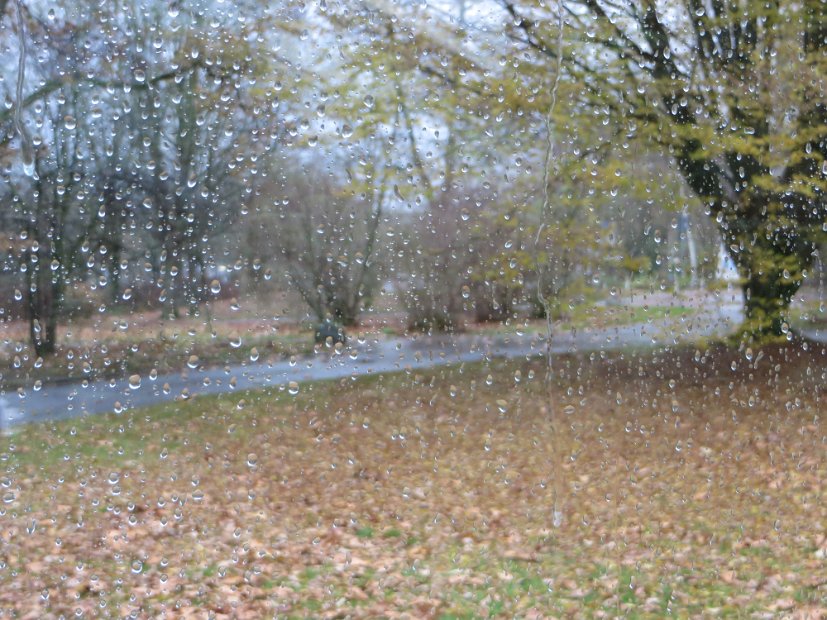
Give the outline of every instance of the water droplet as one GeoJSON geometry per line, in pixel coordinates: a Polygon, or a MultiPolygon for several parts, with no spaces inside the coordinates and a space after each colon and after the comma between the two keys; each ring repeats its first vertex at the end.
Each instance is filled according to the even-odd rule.
{"type": "Polygon", "coordinates": [[[31,159],[24,157],[22,162],[23,166],[23,171],[26,176],[34,178],[36,172],[34,159],[31,159]]]}
{"type": "Polygon", "coordinates": [[[257,464],[258,458],[256,454],[254,453],[249,453],[247,456],[247,466],[252,468],[256,466],[257,464]]]}
{"type": "Polygon", "coordinates": [[[196,355],[190,355],[187,361],[187,366],[191,369],[195,369],[198,367],[199,363],[199,357],[196,355]]]}
{"type": "Polygon", "coordinates": [[[73,130],[77,127],[77,123],[75,118],[70,115],[66,115],[63,120],[65,128],[69,130],[73,130]]]}
{"type": "Polygon", "coordinates": [[[259,358],[259,353],[256,347],[253,347],[250,352],[250,360],[254,362],[256,362],[259,358]]]}
{"type": "Polygon", "coordinates": [[[143,570],[143,563],[139,560],[134,560],[131,565],[131,569],[132,573],[136,574],[140,574],[143,570]]]}
{"type": "Polygon", "coordinates": [[[552,513],[552,523],[555,528],[561,527],[563,520],[563,514],[561,510],[555,509],[552,513]]]}
{"type": "Polygon", "coordinates": [[[130,389],[135,390],[139,389],[141,386],[141,378],[139,374],[134,374],[129,377],[129,385],[130,389]]]}
{"type": "Polygon", "coordinates": [[[210,292],[215,295],[219,294],[221,290],[221,284],[218,279],[213,279],[210,284],[210,292]]]}
{"type": "Polygon", "coordinates": [[[290,381],[288,385],[288,393],[294,396],[298,394],[299,390],[299,384],[295,381],[290,381]]]}
{"type": "Polygon", "coordinates": [[[342,134],[343,138],[350,138],[353,134],[353,128],[348,124],[344,124],[342,128],[342,134]]]}

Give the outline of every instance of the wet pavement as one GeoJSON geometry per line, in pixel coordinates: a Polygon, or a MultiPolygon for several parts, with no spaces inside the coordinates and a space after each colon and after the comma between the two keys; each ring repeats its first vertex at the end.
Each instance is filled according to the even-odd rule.
{"type": "MultiPolygon", "coordinates": [[[[121,412],[186,397],[268,387],[288,386],[292,382],[312,381],[416,369],[496,358],[536,357],[545,353],[545,335],[535,333],[515,334],[508,336],[490,336],[467,334],[402,338],[385,338],[352,342],[339,353],[331,353],[329,349],[308,358],[270,363],[248,363],[219,368],[196,369],[157,376],[154,380],[143,375],[139,387],[130,386],[128,378],[90,381],[85,385],[79,383],[44,385],[38,391],[32,388],[0,393],[0,428],[7,432],[16,425],[59,420],[108,412],[121,412]]],[[[730,302],[699,309],[697,315],[630,325],[565,331],[552,335],[553,351],[558,353],[620,350],[625,348],[664,347],[708,337],[725,335],[736,328],[741,318],[741,305],[730,302]]],[[[827,341],[827,332],[813,330],[804,334],[811,339],[827,341]]]]}

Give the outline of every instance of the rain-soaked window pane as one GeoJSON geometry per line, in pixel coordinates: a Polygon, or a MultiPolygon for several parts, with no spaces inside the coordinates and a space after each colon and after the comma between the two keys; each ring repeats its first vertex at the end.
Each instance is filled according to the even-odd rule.
{"type": "Polygon", "coordinates": [[[738,0],[140,0],[0,0],[0,618],[132,617],[137,618],[827,617],[827,428],[823,419],[827,376],[827,272],[827,3],[738,0]]]}

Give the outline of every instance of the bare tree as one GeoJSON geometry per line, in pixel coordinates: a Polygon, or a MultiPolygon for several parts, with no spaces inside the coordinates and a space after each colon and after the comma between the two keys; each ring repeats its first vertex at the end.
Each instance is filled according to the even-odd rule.
{"type": "Polygon", "coordinates": [[[346,326],[354,324],[362,310],[370,305],[380,280],[380,257],[377,252],[377,237],[389,195],[385,180],[386,173],[369,164],[370,170],[363,172],[362,184],[355,180],[350,184],[330,174],[313,174],[308,167],[300,174],[294,174],[275,187],[266,187],[261,194],[276,194],[270,205],[259,205],[259,209],[268,210],[276,215],[274,228],[270,232],[270,248],[261,248],[261,253],[273,255],[276,268],[281,267],[288,283],[300,294],[318,320],[332,319],[346,326]]]}

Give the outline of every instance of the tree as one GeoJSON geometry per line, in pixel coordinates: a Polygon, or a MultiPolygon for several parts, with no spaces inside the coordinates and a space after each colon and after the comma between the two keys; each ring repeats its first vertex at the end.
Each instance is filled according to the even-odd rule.
{"type": "Polygon", "coordinates": [[[45,6],[18,4],[16,28],[26,28],[21,43],[4,47],[3,66],[18,66],[19,88],[12,93],[8,81],[2,83],[14,111],[0,111],[0,147],[13,165],[5,166],[4,198],[12,203],[14,215],[2,218],[13,236],[23,235],[27,241],[18,256],[34,346],[39,354],[54,352],[58,322],[68,284],[97,276],[94,286],[109,286],[111,302],[118,300],[124,270],[135,255],[149,258],[157,285],[170,289],[166,297],[175,313],[175,301],[185,301],[193,311],[206,294],[205,272],[211,258],[207,242],[234,218],[255,191],[255,162],[272,141],[266,129],[270,116],[274,82],[259,82],[259,76],[268,74],[269,55],[253,53],[268,19],[228,20],[230,27],[216,26],[238,8],[207,2],[183,13],[162,3],[140,5],[132,0],[97,3],[85,1],[45,6]],[[35,146],[28,166],[28,140],[35,146]]]}
{"type": "Polygon", "coordinates": [[[93,178],[94,162],[86,159],[88,141],[95,135],[79,112],[87,104],[78,92],[70,92],[68,96],[43,112],[45,134],[57,148],[44,149],[36,155],[33,175],[7,176],[14,227],[21,231],[25,242],[18,256],[24,286],[31,341],[38,356],[54,353],[57,338],[57,326],[67,286],[85,266],[92,248],[88,241],[103,212],[97,205],[93,178]]]}
{"type": "Polygon", "coordinates": [[[817,245],[827,229],[825,195],[827,184],[827,105],[824,94],[827,71],[827,2],[808,0],[794,4],[748,0],[737,2],[686,0],[669,3],[644,0],[617,3],[601,0],[571,0],[539,9],[533,3],[499,0],[509,19],[511,40],[520,50],[533,51],[539,64],[547,66],[560,49],[554,44],[558,26],[556,11],[564,11],[568,35],[578,40],[565,46],[563,61],[569,79],[582,81],[589,89],[584,102],[616,119],[626,135],[654,140],[669,152],[690,189],[701,198],[717,224],[743,279],[746,321],[741,329],[758,340],[787,332],[786,309],[811,266],[817,245]]]}
{"type": "Polygon", "coordinates": [[[377,236],[387,195],[386,191],[379,189],[375,192],[354,192],[331,175],[317,175],[312,185],[310,170],[305,170],[303,174],[293,176],[286,182],[290,185],[275,192],[277,197],[268,208],[277,213],[277,220],[270,234],[271,249],[263,252],[275,255],[277,264],[283,267],[288,284],[296,289],[319,321],[331,319],[344,326],[354,326],[361,311],[370,305],[379,281],[377,236]]]}
{"type": "Polygon", "coordinates": [[[192,11],[183,30],[159,3],[146,13],[130,8],[133,35],[141,51],[129,57],[128,66],[152,76],[171,70],[175,79],[158,82],[128,98],[132,114],[128,117],[135,140],[124,156],[131,162],[132,198],[146,208],[139,209],[142,228],[148,232],[139,242],[147,253],[167,316],[177,317],[179,304],[186,304],[193,315],[208,294],[207,268],[213,263],[211,239],[223,232],[249,203],[256,189],[256,162],[273,141],[266,128],[272,118],[267,100],[275,93],[265,84],[258,85],[258,78],[269,74],[269,56],[254,51],[255,29],[263,24],[215,26],[225,9],[207,2],[202,9],[192,11]],[[156,43],[158,30],[168,33],[160,49],[156,43]]]}
{"type": "Polygon", "coordinates": [[[399,35],[409,43],[401,58],[423,75],[451,86],[453,98],[469,115],[520,118],[540,142],[555,85],[558,103],[547,128],[554,132],[562,125],[586,130],[599,121],[613,132],[603,144],[623,152],[636,141],[666,154],[713,220],[741,273],[746,315],[742,333],[760,339],[788,332],[785,315],[789,302],[811,267],[817,245],[825,235],[827,108],[825,97],[827,4],[819,0],[805,0],[794,4],[748,0],[735,1],[578,0],[538,3],[528,0],[494,0],[472,13],[376,0],[364,0],[359,4],[376,34],[399,35]],[[392,31],[382,25],[392,21],[392,31]]]}
{"type": "MultiPolygon", "coordinates": [[[[99,174],[97,152],[92,145],[101,145],[109,136],[103,124],[98,125],[87,111],[92,106],[89,85],[57,80],[55,90],[32,101],[33,125],[38,131],[33,137],[17,135],[18,144],[30,139],[32,143],[31,162],[23,161],[23,171],[9,165],[4,172],[4,198],[10,205],[6,225],[17,231],[24,242],[17,251],[18,271],[25,296],[30,338],[36,353],[41,356],[55,352],[58,320],[63,309],[67,287],[79,278],[93,259],[95,228],[106,213],[98,189],[99,174]]],[[[57,27],[51,29],[30,17],[29,22],[39,27],[30,30],[30,44],[27,50],[18,50],[24,61],[36,50],[41,58],[49,60],[44,69],[62,75],[77,75],[89,62],[89,50],[77,45],[76,32],[57,27]]],[[[15,133],[19,133],[25,118],[21,114],[15,123],[15,133]]],[[[44,76],[40,82],[50,82],[44,76]]],[[[21,9],[20,15],[29,15],[21,9]]]]}

